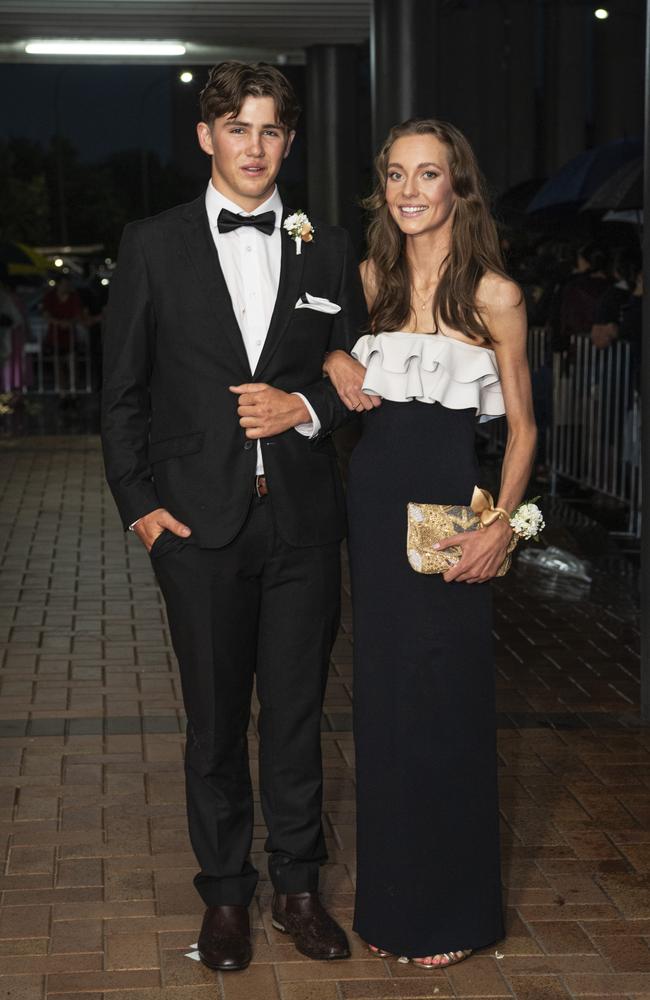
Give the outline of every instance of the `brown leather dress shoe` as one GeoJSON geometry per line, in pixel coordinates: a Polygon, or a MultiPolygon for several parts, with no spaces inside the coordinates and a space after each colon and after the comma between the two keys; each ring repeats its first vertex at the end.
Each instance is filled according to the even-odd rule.
{"type": "Polygon", "coordinates": [[[250,963],[252,954],[250,927],[247,907],[240,905],[208,906],[205,913],[198,941],[198,950],[201,961],[209,968],[222,971],[236,971],[245,969],[250,963]]]}
{"type": "Polygon", "coordinates": [[[322,905],[317,892],[306,892],[289,894],[274,894],[272,905],[272,923],[275,928],[290,935],[298,951],[314,960],[329,960],[350,958],[350,951],[348,941],[344,931],[327,912],[322,905]]]}

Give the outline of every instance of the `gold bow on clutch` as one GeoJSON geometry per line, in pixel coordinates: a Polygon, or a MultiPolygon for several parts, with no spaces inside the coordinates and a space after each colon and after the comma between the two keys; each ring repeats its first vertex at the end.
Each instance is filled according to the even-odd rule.
{"type": "MultiPolygon", "coordinates": [[[[407,506],[408,517],[407,554],[410,565],[417,572],[425,574],[444,573],[458,562],[462,554],[461,547],[456,545],[442,550],[436,550],[433,546],[444,539],[463,532],[476,530],[489,525],[502,517],[509,523],[509,515],[504,509],[495,507],[491,494],[486,490],[475,486],[470,506],[418,503],[410,502],[407,506]]],[[[514,534],[508,545],[506,556],[496,575],[503,576],[511,566],[511,555],[517,543],[517,538],[514,534]]]]}

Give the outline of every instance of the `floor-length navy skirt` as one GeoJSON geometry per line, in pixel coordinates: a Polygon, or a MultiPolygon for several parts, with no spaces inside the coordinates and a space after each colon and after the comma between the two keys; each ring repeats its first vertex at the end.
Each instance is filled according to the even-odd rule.
{"type": "Polygon", "coordinates": [[[438,404],[385,402],[365,417],[363,435],[351,458],[348,487],[350,553],[354,618],[354,725],[357,766],[357,887],[354,928],[366,941],[393,953],[416,957],[488,945],[503,936],[497,801],[495,693],[490,584],[445,583],[441,576],[414,573],[406,558],[407,502],[469,504],[474,486],[481,483],[475,453],[475,410],[451,410],[438,404]]]}

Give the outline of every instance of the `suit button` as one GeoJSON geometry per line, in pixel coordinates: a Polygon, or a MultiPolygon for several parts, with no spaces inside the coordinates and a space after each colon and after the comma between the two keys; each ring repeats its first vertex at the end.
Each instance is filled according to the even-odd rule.
{"type": "Polygon", "coordinates": [[[245,450],[250,450],[253,446],[253,441],[251,440],[246,440],[244,447],[245,450]]]}

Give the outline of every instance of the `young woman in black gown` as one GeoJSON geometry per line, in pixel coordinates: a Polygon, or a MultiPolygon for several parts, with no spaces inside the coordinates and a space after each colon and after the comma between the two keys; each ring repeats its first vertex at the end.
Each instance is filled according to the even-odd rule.
{"type": "Polygon", "coordinates": [[[462,545],[462,560],[443,576],[414,573],[405,555],[407,502],[470,504],[474,485],[481,485],[474,444],[476,421],[507,413],[508,439],[497,506],[511,512],[521,501],[530,475],[536,438],[526,351],[526,317],[519,289],[504,273],[495,228],[487,209],[480,173],[468,142],[452,125],[432,120],[410,121],[392,130],[377,159],[378,185],[370,201],[369,255],[361,267],[372,332],[360,338],[350,356],[338,351],[326,358],[325,368],[348,408],[365,412],[362,438],[351,458],[348,489],[355,657],[355,739],[357,758],[357,889],[354,927],[376,954],[406,956],[425,969],[451,965],[503,936],[499,855],[495,707],[490,580],[502,562],[512,531],[505,515],[483,530],[448,540],[462,545]]]}

